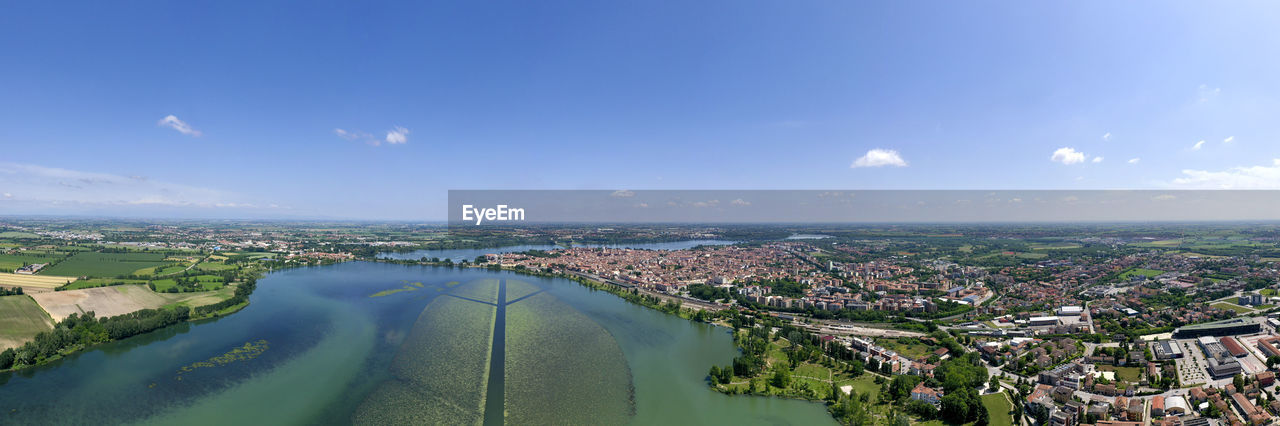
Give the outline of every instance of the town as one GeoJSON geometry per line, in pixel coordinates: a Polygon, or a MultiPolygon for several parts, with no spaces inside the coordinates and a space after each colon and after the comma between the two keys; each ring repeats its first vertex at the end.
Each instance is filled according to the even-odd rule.
{"type": "MultiPolygon", "coordinates": [[[[845,423],[888,422],[901,411],[917,422],[1061,425],[1273,424],[1280,415],[1275,376],[1280,366],[1280,276],[1274,227],[1193,229],[1175,226],[1135,228],[1119,225],[1102,239],[1096,230],[1067,227],[1055,230],[1012,227],[793,228],[734,226],[504,228],[490,236],[452,234],[436,225],[283,223],[103,223],[31,219],[0,223],[0,284],[10,299],[34,297],[36,307],[62,320],[70,311],[53,296],[82,295],[78,306],[98,306],[99,316],[181,304],[195,307],[222,300],[257,271],[351,261],[408,263],[570,277],[668,312],[738,330],[743,354],[733,365],[713,371],[713,387],[722,392],[832,401],[832,414],[845,423]],[[129,286],[178,295],[150,304],[112,306],[104,292],[129,286]],[[677,248],[645,248],[674,238],[718,242],[677,248]],[[471,248],[478,241],[526,243],[518,250],[471,248]],[[222,299],[190,299],[204,293],[223,294],[222,299]],[[809,345],[816,355],[793,354],[809,345]],[[482,254],[458,260],[453,252],[482,254]],[[957,371],[965,371],[966,382],[956,382],[957,371]],[[778,380],[779,371],[796,378],[778,380]]],[[[52,325],[44,322],[4,340],[18,361],[41,363],[22,345],[52,325]]]]}

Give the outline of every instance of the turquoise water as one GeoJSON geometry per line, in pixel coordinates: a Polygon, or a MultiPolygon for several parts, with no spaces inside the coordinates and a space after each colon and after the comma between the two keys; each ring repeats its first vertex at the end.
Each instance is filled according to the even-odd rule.
{"type": "MultiPolygon", "coordinates": [[[[736,352],[727,330],[693,323],[627,303],[607,293],[592,291],[568,280],[520,276],[509,272],[354,262],[335,265],[279,271],[261,279],[250,306],[233,316],[195,324],[186,324],[96,347],[48,366],[0,375],[0,424],[106,424],[129,423],[162,424],[346,424],[375,390],[394,381],[391,365],[409,337],[424,326],[419,319],[435,299],[477,280],[519,280],[540,288],[542,294],[604,328],[625,357],[624,368],[629,368],[633,397],[632,424],[828,424],[832,422],[821,404],[759,397],[732,397],[709,391],[703,377],[710,365],[727,365],[736,352]],[[224,355],[239,346],[265,340],[269,347],[256,357],[196,369],[178,375],[180,369],[224,355]],[[422,289],[369,298],[369,294],[403,286],[405,282],[423,282],[422,289]]],[[[431,357],[434,351],[429,347],[414,356],[431,357]]],[[[620,394],[612,381],[606,395],[620,394]]],[[[548,351],[569,351],[573,348],[547,347],[548,351]]]]}

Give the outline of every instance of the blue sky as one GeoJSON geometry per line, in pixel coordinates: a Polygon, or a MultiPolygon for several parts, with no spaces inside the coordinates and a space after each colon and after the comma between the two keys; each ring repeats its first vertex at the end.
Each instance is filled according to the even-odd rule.
{"type": "Polygon", "coordinates": [[[1280,28],[1280,8],[1266,2],[912,2],[903,5],[856,2],[539,2],[426,3],[151,2],[7,5],[0,21],[0,210],[9,214],[95,214],[139,216],[441,219],[448,189],[1085,189],[1280,188],[1280,28]]]}

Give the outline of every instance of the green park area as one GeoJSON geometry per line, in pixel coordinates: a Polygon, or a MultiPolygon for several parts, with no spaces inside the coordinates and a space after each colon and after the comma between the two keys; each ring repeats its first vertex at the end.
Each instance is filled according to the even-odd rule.
{"type": "Polygon", "coordinates": [[[1139,268],[1131,268],[1121,273],[1119,277],[1123,280],[1128,280],[1135,275],[1142,275],[1148,278],[1148,279],[1153,278],[1164,273],[1164,271],[1151,269],[1139,268]]]}
{"type": "Polygon", "coordinates": [[[1095,368],[1100,371],[1110,371],[1115,373],[1115,378],[1119,381],[1134,383],[1141,381],[1142,369],[1138,367],[1121,367],[1109,365],[1099,365],[1095,368]]]}
{"type": "Polygon", "coordinates": [[[983,406],[987,411],[989,418],[989,425],[994,426],[1012,426],[1012,413],[1013,408],[1007,396],[1003,393],[986,394],[980,397],[983,406]]]}

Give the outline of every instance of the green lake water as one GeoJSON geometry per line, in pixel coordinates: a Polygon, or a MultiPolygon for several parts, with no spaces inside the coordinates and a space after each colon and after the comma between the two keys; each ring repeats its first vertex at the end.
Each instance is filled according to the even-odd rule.
{"type": "Polygon", "coordinates": [[[260,280],[249,307],[227,318],[178,326],[97,347],[47,366],[0,375],[0,424],[534,424],[832,424],[822,404],[772,398],[721,395],[708,389],[704,376],[711,365],[727,365],[736,354],[728,330],[694,323],[634,305],[567,280],[523,276],[507,272],[356,262],[275,272],[260,280]],[[370,298],[371,294],[397,288],[411,289],[370,298]]]}

